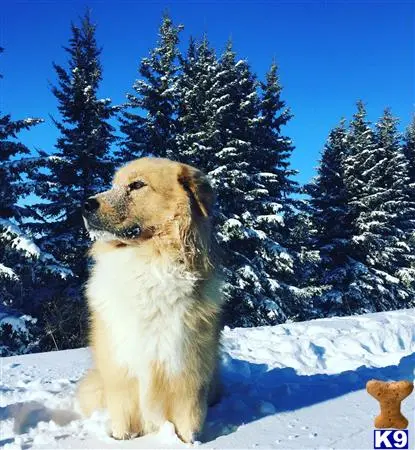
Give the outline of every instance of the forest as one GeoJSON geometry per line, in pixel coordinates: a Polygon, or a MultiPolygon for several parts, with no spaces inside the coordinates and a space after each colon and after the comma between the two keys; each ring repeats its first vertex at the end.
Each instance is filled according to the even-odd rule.
{"type": "Polygon", "coordinates": [[[182,25],[175,24],[167,14],[163,17],[153,49],[138,62],[138,75],[132,86],[120,86],[120,90],[130,90],[122,105],[98,95],[104,74],[100,59],[101,49],[96,39],[96,26],[88,12],[76,23],[71,24],[71,36],[66,48],[67,61],[52,66],[58,83],[51,87],[60,115],[52,120],[59,133],[54,149],[33,151],[19,141],[19,132],[36,127],[45,118],[16,118],[0,110],[0,354],[7,355],[81,347],[87,344],[88,316],[83,291],[90,265],[87,253],[91,241],[83,225],[80,207],[88,197],[108,188],[116,168],[140,156],[165,157],[195,166],[207,174],[217,193],[214,221],[225,300],[223,323],[230,327],[247,327],[415,307],[415,118],[407,118],[406,131],[400,134],[398,120],[387,106],[375,124],[368,120],[364,100],[357,100],[354,116],[342,119],[330,132],[321,153],[316,176],[308,183],[300,186],[290,160],[296,144],[285,133],[285,126],[295,118],[285,100],[277,63],[271,60],[267,74],[255,74],[246,59],[238,59],[231,39],[220,53],[211,46],[207,36],[192,38],[181,52],[182,25]]]}

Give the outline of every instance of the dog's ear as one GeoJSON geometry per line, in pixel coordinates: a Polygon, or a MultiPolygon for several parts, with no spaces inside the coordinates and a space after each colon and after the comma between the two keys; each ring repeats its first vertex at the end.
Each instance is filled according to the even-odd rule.
{"type": "Polygon", "coordinates": [[[179,182],[188,194],[191,202],[192,207],[197,213],[203,217],[208,217],[211,215],[215,199],[215,194],[206,176],[199,170],[187,165],[182,164],[178,179],[179,182]]]}

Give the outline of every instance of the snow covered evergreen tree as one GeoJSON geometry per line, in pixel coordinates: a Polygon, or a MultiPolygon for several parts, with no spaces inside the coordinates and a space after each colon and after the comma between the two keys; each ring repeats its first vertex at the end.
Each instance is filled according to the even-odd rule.
{"type": "Polygon", "coordinates": [[[135,92],[127,95],[129,111],[125,112],[121,119],[121,130],[126,136],[121,145],[121,149],[117,154],[119,161],[125,162],[140,156],[151,155],[176,159],[175,136],[177,125],[177,108],[176,87],[178,72],[178,60],[179,52],[178,48],[179,34],[183,27],[174,25],[170,17],[165,16],[159,31],[159,40],[156,47],[151,51],[149,56],[142,59],[139,70],[141,78],[136,80],[133,86],[135,92]],[[145,117],[140,113],[130,111],[135,109],[145,110],[145,117]]]}
{"type": "Polygon", "coordinates": [[[258,133],[258,118],[260,111],[260,102],[257,92],[257,83],[245,60],[237,60],[230,41],[219,61],[218,69],[213,78],[214,97],[211,101],[212,106],[216,111],[210,123],[210,139],[213,150],[213,164],[215,168],[209,172],[218,197],[217,236],[222,252],[222,258],[226,281],[224,292],[227,298],[225,309],[225,321],[230,325],[246,326],[270,323],[276,319],[280,312],[278,303],[274,301],[277,284],[269,276],[266,269],[267,248],[283,254],[284,249],[258,228],[257,219],[261,205],[268,200],[272,203],[262,177],[256,167],[261,158],[260,149],[257,145],[258,133]]]}
{"type": "MultiPolygon", "coordinates": [[[[414,116],[404,135],[403,144],[403,151],[407,161],[408,173],[410,184],[408,187],[413,199],[415,199],[415,116],[414,116]]],[[[413,219],[415,220],[415,216],[413,219]]]]}
{"type": "Polygon", "coordinates": [[[366,118],[366,111],[363,103],[359,102],[357,111],[352,122],[349,137],[350,152],[345,161],[345,175],[350,197],[350,204],[353,221],[353,257],[358,262],[356,276],[349,290],[349,303],[351,310],[360,313],[367,311],[376,311],[401,308],[408,304],[410,297],[407,286],[411,284],[411,274],[408,265],[411,258],[408,252],[409,248],[405,240],[405,225],[407,212],[410,207],[404,186],[408,181],[405,162],[399,143],[395,120],[387,110],[373,132],[366,118]],[[406,277],[405,285],[401,280],[406,277]]]}
{"type": "Polygon", "coordinates": [[[381,268],[396,276],[409,288],[415,288],[415,271],[409,267],[415,262],[415,256],[409,244],[410,238],[414,231],[415,217],[415,199],[411,185],[409,162],[401,145],[401,136],[397,129],[398,119],[393,117],[388,107],[376,125],[375,137],[378,150],[382,158],[388,162],[384,164],[384,169],[379,168],[379,176],[385,189],[384,198],[381,204],[382,208],[388,220],[389,232],[387,233],[388,239],[388,247],[382,251],[380,261],[381,268]]]}
{"type": "Polygon", "coordinates": [[[18,140],[17,135],[22,130],[27,130],[43,121],[39,119],[31,118],[20,120],[12,120],[10,115],[2,115],[0,119],[0,336],[2,356],[18,353],[25,353],[37,348],[38,340],[37,312],[40,303],[49,293],[49,283],[69,274],[68,270],[60,266],[52,256],[41,251],[21,227],[32,215],[32,211],[22,204],[22,200],[34,191],[33,182],[28,178],[34,167],[39,163],[39,158],[30,156],[30,150],[18,140]]]}
{"type": "Polygon", "coordinates": [[[266,75],[266,81],[261,84],[262,95],[260,108],[261,112],[260,122],[259,144],[268,151],[263,155],[267,158],[261,162],[265,171],[268,166],[273,168],[273,175],[271,184],[273,187],[272,196],[286,200],[284,203],[287,207],[291,205],[292,201],[290,197],[292,193],[298,192],[298,185],[292,178],[297,172],[290,168],[290,160],[292,152],[294,148],[291,140],[281,134],[281,128],[287,124],[292,117],[290,112],[281,98],[282,88],[279,80],[277,64],[274,62],[266,75]]]}
{"type": "Polygon", "coordinates": [[[351,227],[348,209],[348,193],[345,185],[344,170],[344,159],[348,154],[347,132],[344,120],[339,125],[331,131],[323,151],[318,169],[318,174],[313,183],[307,186],[307,191],[311,197],[310,202],[313,208],[313,224],[316,229],[315,238],[316,245],[324,255],[324,259],[333,257],[341,262],[344,260],[344,248],[351,236],[351,227]]]}
{"type": "MultiPolygon", "coordinates": [[[[411,202],[415,202],[415,116],[414,116],[404,135],[403,144],[403,150],[406,160],[408,171],[409,183],[407,187],[409,197],[411,200],[411,202]]],[[[409,229],[408,232],[409,236],[408,239],[409,243],[413,249],[413,253],[415,254],[415,212],[410,219],[409,229]]],[[[414,269],[415,268],[415,264],[413,264],[414,269]]]]}
{"type": "Polygon", "coordinates": [[[71,24],[72,35],[69,42],[69,46],[65,49],[69,56],[68,69],[54,63],[59,83],[51,89],[57,99],[61,120],[53,120],[60,133],[56,146],[56,154],[48,161],[47,170],[37,172],[38,189],[37,193],[43,201],[37,204],[36,209],[45,220],[32,226],[41,236],[39,240],[41,247],[53,254],[61,261],[68,265],[79,278],[79,284],[85,279],[87,267],[86,260],[86,251],[89,244],[89,239],[83,225],[80,208],[88,197],[108,187],[114,170],[114,162],[111,155],[111,144],[115,141],[114,130],[108,121],[116,114],[117,108],[111,105],[111,99],[102,99],[98,97],[98,91],[102,76],[102,69],[99,59],[101,51],[98,47],[95,36],[96,27],[91,20],[88,12],[82,17],[80,26],[71,24]]]}
{"type": "Polygon", "coordinates": [[[315,229],[313,244],[320,253],[322,262],[321,266],[320,283],[327,289],[316,301],[317,314],[352,314],[400,308],[407,306],[413,295],[413,258],[408,242],[408,234],[412,228],[413,204],[408,187],[408,165],[400,145],[400,138],[396,127],[397,121],[387,109],[373,131],[368,119],[363,102],[358,102],[356,112],[348,130],[342,124],[331,132],[323,153],[316,179],[307,187],[312,213],[312,222],[315,229]]]}
{"type": "Polygon", "coordinates": [[[349,152],[348,138],[344,119],[340,124],[331,131],[323,150],[316,178],[305,189],[310,196],[312,232],[311,245],[319,252],[321,259],[321,264],[319,277],[321,286],[327,286],[327,291],[321,294],[315,302],[316,314],[325,316],[334,314],[351,313],[347,300],[343,296],[348,290],[348,286],[353,277],[352,248],[352,241],[353,231],[348,189],[345,183],[345,160],[349,152]]]}
{"type": "Polygon", "coordinates": [[[180,158],[188,163],[196,165],[209,174],[218,196],[216,220],[217,235],[226,281],[224,290],[227,300],[225,308],[225,320],[227,324],[244,326],[274,323],[295,315],[293,303],[284,301],[290,291],[286,281],[293,277],[293,258],[282,244],[284,224],[284,209],[289,202],[288,197],[296,188],[288,162],[292,147],[290,140],[280,135],[280,129],[291,117],[280,97],[280,88],[275,65],[271,70],[264,88],[264,104],[257,93],[259,85],[245,60],[237,60],[230,41],[221,57],[217,60],[205,37],[199,44],[191,41],[186,57],[182,63],[183,76],[178,82],[179,102],[179,132],[177,138],[180,158]]]}
{"type": "Polygon", "coordinates": [[[28,298],[41,280],[42,272],[36,261],[28,251],[28,241],[17,225],[27,216],[27,211],[17,203],[26,195],[30,194],[30,188],[24,176],[24,163],[21,158],[30,153],[29,149],[17,140],[17,133],[23,129],[28,129],[42,121],[38,119],[29,119],[17,121],[13,121],[9,115],[0,117],[0,302],[0,340],[7,343],[2,345],[1,357],[16,353],[25,353],[30,350],[30,341],[34,339],[33,325],[37,321],[29,316],[28,305],[32,311],[28,298]]]}
{"type": "Polygon", "coordinates": [[[71,270],[74,275],[64,282],[51,285],[54,290],[54,295],[42,305],[43,322],[53,338],[44,344],[43,350],[55,348],[71,348],[85,344],[87,331],[86,322],[87,318],[86,307],[82,294],[82,285],[86,279],[88,267],[87,252],[90,242],[82,220],[81,208],[88,197],[108,187],[114,172],[114,161],[111,151],[111,145],[116,139],[110,119],[114,117],[119,108],[111,105],[111,99],[99,99],[98,92],[102,76],[102,70],[99,58],[101,51],[98,47],[95,36],[96,29],[88,12],[81,18],[80,25],[72,24],[69,45],[65,49],[69,57],[68,68],[54,63],[59,85],[52,87],[52,91],[57,99],[60,118],[53,120],[60,133],[56,146],[56,152],[32,176],[36,182],[36,193],[41,200],[32,206],[39,216],[28,225],[37,238],[37,243],[43,252],[51,254],[71,270]]]}
{"type": "Polygon", "coordinates": [[[189,43],[187,54],[181,57],[181,74],[177,83],[178,115],[176,140],[177,154],[177,159],[203,169],[207,173],[215,167],[213,157],[213,139],[215,123],[216,109],[213,102],[216,97],[214,77],[218,70],[218,62],[214,51],[210,46],[206,35],[201,42],[197,42],[192,38],[189,43]]]}
{"type": "Polygon", "coordinates": [[[265,212],[259,216],[259,228],[286,248],[286,253],[276,254],[269,259],[268,270],[270,277],[278,281],[281,287],[277,291],[278,301],[284,314],[277,320],[285,318],[300,320],[310,316],[314,298],[321,293],[320,287],[316,285],[316,271],[319,260],[318,253],[309,247],[309,229],[310,225],[305,202],[295,199],[294,194],[299,193],[299,186],[292,178],[297,172],[290,168],[291,155],[294,148],[290,139],[282,134],[282,128],[288,123],[292,116],[281,97],[282,89],[279,79],[277,64],[273,62],[266,76],[265,82],[261,83],[261,101],[260,114],[258,122],[258,147],[262,149],[260,158],[256,164],[261,178],[266,177],[266,187],[274,204],[266,202],[261,205],[265,212]]]}

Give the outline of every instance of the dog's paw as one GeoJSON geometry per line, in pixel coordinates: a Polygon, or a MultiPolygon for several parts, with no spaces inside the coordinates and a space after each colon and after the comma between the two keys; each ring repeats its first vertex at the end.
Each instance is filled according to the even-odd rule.
{"type": "Polygon", "coordinates": [[[130,434],[131,433],[124,433],[122,434],[111,432],[110,437],[116,440],[127,440],[131,439],[130,434]]]}
{"type": "Polygon", "coordinates": [[[198,433],[191,431],[186,431],[182,430],[177,432],[177,435],[181,441],[187,444],[193,444],[197,441],[198,433]]]}
{"type": "Polygon", "coordinates": [[[117,430],[113,429],[111,433],[110,434],[111,437],[116,440],[128,440],[133,439],[139,436],[139,433],[134,433],[129,431],[117,430]]]}

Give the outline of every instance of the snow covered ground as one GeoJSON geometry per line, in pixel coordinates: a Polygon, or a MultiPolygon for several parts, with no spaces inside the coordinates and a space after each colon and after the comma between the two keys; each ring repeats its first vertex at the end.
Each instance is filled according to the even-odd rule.
{"type": "MultiPolygon", "coordinates": [[[[365,392],[366,381],[372,378],[383,379],[413,379],[415,364],[415,309],[350,317],[316,320],[307,322],[260,328],[224,330],[223,335],[224,350],[222,367],[225,390],[222,402],[210,409],[204,433],[198,446],[207,448],[350,449],[373,449],[373,420],[378,411],[378,403],[365,392]]],[[[99,411],[90,419],[79,419],[73,408],[73,394],[77,381],[91,362],[88,349],[66,351],[4,358],[1,362],[0,446],[6,449],[47,448],[186,448],[175,436],[171,426],[167,423],[160,433],[128,441],[115,441],[107,436],[107,415],[99,411]]],[[[414,448],[413,436],[415,393],[403,403],[403,412],[410,421],[410,448],[414,448]]]]}

